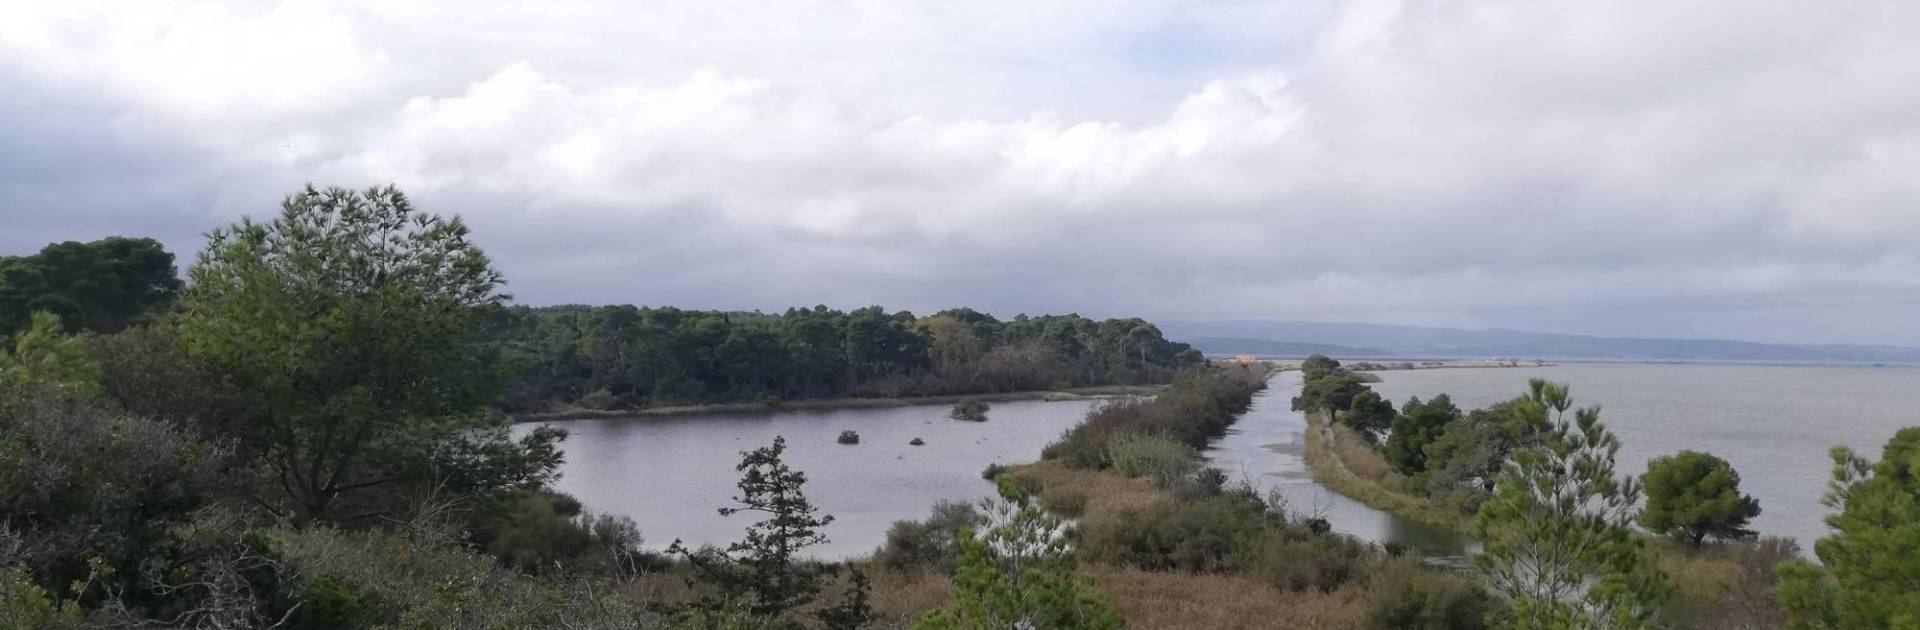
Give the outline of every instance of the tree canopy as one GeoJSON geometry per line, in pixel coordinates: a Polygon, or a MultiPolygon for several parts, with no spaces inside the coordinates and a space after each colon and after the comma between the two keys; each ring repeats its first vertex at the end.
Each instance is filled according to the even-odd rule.
{"type": "Polygon", "coordinates": [[[70,241],[50,244],[32,256],[0,257],[0,337],[12,334],[27,326],[32,313],[44,311],[58,315],[71,330],[117,331],[153,310],[172,304],[182,286],[173,255],[154,239],[111,237],[86,243],[70,241]]]}
{"type": "Polygon", "coordinates": [[[485,419],[485,405],[494,395],[473,339],[485,312],[504,302],[503,279],[480,249],[469,242],[464,223],[416,210],[402,193],[390,187],[360,191],[308,188],[287,198],[277,219],[262,224],[250,220],[211,232],[184,295],[179,335],[188,355],[229,386],[236,399],[209,420],[213,432],[234,437],[245,454],[272,468],[276,492],[261,501],[301,519],[348,519],[382,514],[387,509],[376,495],[396,484],[472,484],[446,488],[454,492],[537,485],[557,466],[557,432],[540,429],[514,445],[485,419]]]}
{"type": "Polygon", "coordinates": [[[1757,500],[1739,492],[1740,475],[1724,460],[1711,454],[1688,450],[1684,450],[1674,455],[1653,458],[1642,478],[1647,500],[1638,522],[1650,531],[1682,537],[1697,547],[1705,538],[1736,539],[1752,536],[1754,532],[1746,527],[1750,519],[1761,512],[1757,500]]]}
{"type": "Polygon", "coordinates": [[[1863,458],[1844,446],[1833,447],[1834,476],[1823,504],[1836,511],[1825,519],[1831,533],[1817,541],[1814,548],[1821,563],[1795,562],[1780,566],[1777,594],[1793,628],[1912,628],[1920,624],[1920,427],[1908,427],[1897,432],[1884,447],[1878,462],[1863,458]]]}

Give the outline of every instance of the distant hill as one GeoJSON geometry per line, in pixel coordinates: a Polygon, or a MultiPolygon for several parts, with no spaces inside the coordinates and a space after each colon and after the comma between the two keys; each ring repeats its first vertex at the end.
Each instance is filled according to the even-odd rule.
{"type": "Polygon", "coordinates": [[[1183,340],[1206,354],[1217,355],[1249,354],[1278,357],[1303,357],[1315,354],[1334,356],[1380,356],[1388,353],[1381,349],[1320,343],[1287,342],[1262,339],[1214,337],[1200,337],[1183,340]]]}
{"type": "Polygon", "coordinates": [[[1185,341],[1211,354],[1298,354],[1302,348],[1325,347],[1330,349],[1309,351],[1337,356],[1464,358],[1504,357],[1625,360],[1774,361],[1796,361],[1920,363],[1920,347],[1834,344],[1815,345],[1779,344],[1712,339],[1620,338],[1493,329],[1482,330],[1348,323],[1265,321],[1221,321],[1217,322],[1160,322],[1160,327],[1170,339],[1185,341]],[[1271,351],[1262,348],[1285,348],[1271,351]]]}

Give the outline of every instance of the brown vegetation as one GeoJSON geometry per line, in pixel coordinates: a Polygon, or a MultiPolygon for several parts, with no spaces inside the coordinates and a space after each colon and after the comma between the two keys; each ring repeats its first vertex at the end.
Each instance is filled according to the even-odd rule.
{"type": "Polygon", "coordinates": [[[1105,591],[1131,627],[1163,629],[1233,629],[1240,628],[1347,629],[1363,627],[1368,607],[1368,595],[1361,586],[1347,586],[1329,593],[1314,590],[1284,591],[1253,578],[1231,575],[1175,573],[1096,565],[1089,570],[1099,588],[1105,591]]]}

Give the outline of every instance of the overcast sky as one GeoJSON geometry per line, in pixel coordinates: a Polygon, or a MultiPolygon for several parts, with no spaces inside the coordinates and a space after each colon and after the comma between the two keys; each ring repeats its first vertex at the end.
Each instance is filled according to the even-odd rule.
{"type": "Polygon", "coordinates": [[[465,216],[524,303],[623,303],[768,310],[813,303],[929,310],[965,304],[1000,313],[1071,311],[1168,319],[1292,319],[1510,328],[1596,334],[1920,345],[1920,2],[1618,2],[1518,0],[1465,2],[855,1],[209,3],[0,1],[0,254],[28,253],[49,242],[120,234],[158,237],[189,264],[205,230],[248,216],[265,217],[297,186],[398,184],[426,209],[465,216]]]}

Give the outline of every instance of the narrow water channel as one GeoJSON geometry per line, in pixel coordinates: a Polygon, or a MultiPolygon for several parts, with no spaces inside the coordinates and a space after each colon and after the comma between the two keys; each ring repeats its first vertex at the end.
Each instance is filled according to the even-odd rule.
{"type": "Polygon", "coordinates": [[[1301,372],[1292,371],[1275,374],[1267,389],[1257,395],[1250,410],[1205,452],[1210,465],[1225,471],[1232,480],[1247,480],[1260,489],[1276,489],[1286,498],[1290,512],[1327,518],[1334,531],[1374,542],[1402,544],[1427,556],[1439,558],[1458,558],[1472,552],[1478,544],[1470,538],[1448,529],[1397,516],[1354,501],[1313,480],[1304,457],[1306,420],[1303,414],[1291,410],[1291,398],[1301,385],[1301,372]]]}

